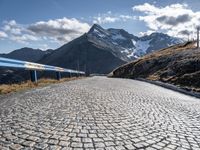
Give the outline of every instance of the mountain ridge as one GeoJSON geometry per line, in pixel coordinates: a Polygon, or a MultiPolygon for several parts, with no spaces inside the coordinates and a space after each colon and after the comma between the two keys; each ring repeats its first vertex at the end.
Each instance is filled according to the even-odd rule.
{"type": "Polygon", "coordinates": [[[149,35],[141,36],[143,37],[138,37],[129,33],[123,29],[113,29],[115,28],[103,29],[101,26],[94,24],[91,28],[87,34],[92,37],[91,40],[96,43],[99,44],[103,44],[108,47],[111,47],[111,49],[118,49],[118,52],[121,53],[122,57],[123,60],[128,61],[135,59],[144,55],[150,52],[164,48],[173,45],[178,44],[183,42],[183,40],[176,38],[168,36],[167,34],[161,33],[156,32],[149,35]]]}

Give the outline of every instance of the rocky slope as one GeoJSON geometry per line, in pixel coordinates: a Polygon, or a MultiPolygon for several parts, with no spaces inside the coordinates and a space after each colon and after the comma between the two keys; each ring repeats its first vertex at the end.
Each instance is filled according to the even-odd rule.
{"type": "Polygon", "coordinates": [[[200,91],[200,49],[195,49],[196,45],[195,42],[188,42],[184,44],[180,44],[164,49],[162,49],[140,58],[132,62],[119,67],[112,72],[111,76],[115,77],[130,78],[143,78],[151,80],[158,80],[160,81],[169,83],[183,87],[187,89],[192,89],[198,91],[200,91]]]}
{"type": "Polygon", "coordinates": [[[123,60],[118,57],[117,54],[112,51],[109,47],[105,48],[104,46],[100,45],[98,45],[89,39],[87,34],[84,34],[84,35],[64,45],[45,57],[39,61],[39,63],[46,64],[68,68],[80,70],[84,71],[89,74],[92,73],[97,73],[104,74],[108,73],[114,69],[112,68],[114,68],[127,62],[123,60]]]}

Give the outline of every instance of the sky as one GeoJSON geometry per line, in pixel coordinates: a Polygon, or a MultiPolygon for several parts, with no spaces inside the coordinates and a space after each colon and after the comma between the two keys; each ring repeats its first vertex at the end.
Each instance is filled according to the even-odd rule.
{"type": "Polygon", "coordinates": [[[43,50],[50,49],[55,49],[87,32],[95,22],[104,28],[116,28],[123,29],[134,35],[139,36],[149,35],[154,32],[162,32],[170,35],[171,36],[187,39],[188,38],[195,38],[196,34],[196,27],[200,25],[200,0],[0,0],[0,53],[7,53],[20,48],[25,47],[38,48],[43,50]]]}

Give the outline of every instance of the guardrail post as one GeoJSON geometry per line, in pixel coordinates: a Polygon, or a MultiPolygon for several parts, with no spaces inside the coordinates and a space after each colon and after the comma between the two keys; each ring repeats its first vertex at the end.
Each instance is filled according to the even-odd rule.
{"type": "Polygon", "coordinates": [[[37,74],[36,70],[30,70],[31,80],[33,82],[37,83],[37,74]]]}
{"type": "Polygon", "coordinates": [[[80,77],[79,71],[77,74],[76,72],[76,77],[80,77]]]}
{"type": "Polygon", "coordinates": [[[60,80],[61,78],[61,73],[60,72],[56,72],[56,76],[57,80],[60,80]]]}
{"type": "Polygon", "coordinates": [[[197,48],[199,48],[199,33],[200,27],[197,27],[197,48]]]}
{"type": "Polygon", "coordinates": [[[71,76],[71,72],[69,72],[69,78],[71,78],[72,74],[71,76]]]}

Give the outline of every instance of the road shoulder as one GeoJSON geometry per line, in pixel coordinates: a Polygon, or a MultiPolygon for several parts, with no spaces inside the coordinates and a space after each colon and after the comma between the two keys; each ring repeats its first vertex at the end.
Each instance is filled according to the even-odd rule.
{"type": "Polygon", "coordinates": [[[136,80],[150,83],[151,84],[157,85],[168,89],[182,93],[187,95],[197,97],[195,98],[200,98],[200,93],[192,91],[188,91],[180,87],[167,83],[166,83],[159,81],[155,81],[149,80],[142,78],[137,78],[136,80]]]}

